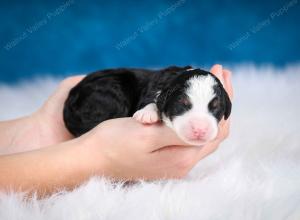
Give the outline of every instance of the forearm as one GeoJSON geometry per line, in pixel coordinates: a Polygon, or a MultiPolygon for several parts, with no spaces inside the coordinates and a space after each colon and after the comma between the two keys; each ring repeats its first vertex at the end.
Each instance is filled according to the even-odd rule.
{"type": "Polygon", "coordinates": [[[64,125],[56,122],[55,118],[48,117],[48,115],[44,115],[38,111],[30,115],[17,119],[8,121],[0,122],[0,155],[22,152],[33,150],[48,146],[54,145],[72,138],[69,132],[65,129],[64,125]]]}
{"type": "Polygon", "coordinates": [[[0,156],[0,190],[27,191],[37,191],[39,195],[48,194],[62,188],[72,188],[86,180],[91,176],[99,172],[89,155],[81,145],[80,141],[76,140],[65,142],[65,143],[38,150],[23,153],[0,156]]]}
{"type": "MultiPolygon", "coordinates": [[[[33,135],[36,135],[36,132],[32,134],[32,130],[34,130],[34,123],[32,123],[33,118],[32,120],[31,116],[26,116],[28,117],[23,117],[18,119],[7,121],[0,122],[0,155],[12,152],[16,152],[21,140],[25,142],[25,143],[30,141],[31,145],[34,140],[33,135]]],[[[25,144],[23,142],[23,148],[25,144]]]]}

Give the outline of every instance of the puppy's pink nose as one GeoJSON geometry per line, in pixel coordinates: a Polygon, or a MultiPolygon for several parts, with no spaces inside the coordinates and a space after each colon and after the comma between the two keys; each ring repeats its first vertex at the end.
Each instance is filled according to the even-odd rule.
{"type": "Polygon", "coordinates": [[[198,126],[192,125],[192,134],[194,138],[199,139],[203,138],[207,134],[208,128],[207,130],[207,126],[198,126]]]}
{"type": "Polygon", "coordinates": [[[196,138],[202,138],[206,135],[207,131],[207,129],[193,129],[193,136],[196,138]]]}

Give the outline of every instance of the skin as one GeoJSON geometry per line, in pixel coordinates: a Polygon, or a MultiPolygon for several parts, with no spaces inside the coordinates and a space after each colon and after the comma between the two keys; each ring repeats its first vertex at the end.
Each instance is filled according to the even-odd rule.
{"type": "MultiPolygon", "coordinates": [[[[29,116],[11,121],[0,122],[0,190],[26,191],[30,192],[37,191],[39,196],[44,196],[63,188],[71,189],[85,181],[90,177],[96,175],[124,181],[141,179],[150,180],[173,178],[183,178],[197,162],[217,149],[219,145],[229,134],[230,120],[222,120],[219,124],[219,133],[213,141],[202,147],[189,146],[180,139],[176,135],[171,129],[162,124],[144,125],[131,118],[122,118],[105,121],[89,132],[78,138],[73,138],[64,125],[62,116],[63,104],[68,94],[69,90],[81,80],[84,76],[78,76],[65,79],[54,93],[39,110],[29,116]]],[[[225,88],[232,100],[233,94],[231,82],[231,73],[218,65],[214,65],[210,71],[223,80],[225,88]]]]}

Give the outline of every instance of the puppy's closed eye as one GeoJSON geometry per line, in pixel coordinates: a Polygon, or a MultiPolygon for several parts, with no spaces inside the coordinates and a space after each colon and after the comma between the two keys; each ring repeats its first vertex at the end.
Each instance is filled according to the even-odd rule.
{"type": "Polygon", "coordinates": [[[216,97],[210,102],[209,106],[211,110],[214,110],[220,107],[221,103],[220,99],[217,97],[216,97]]]}
{"type": "Polygon", "coordinates": [[[186,97],[180,97],[178,101],[179,103],[184,105],[187,106],[191,105],[191,104],[190,100],[186,97]]]}

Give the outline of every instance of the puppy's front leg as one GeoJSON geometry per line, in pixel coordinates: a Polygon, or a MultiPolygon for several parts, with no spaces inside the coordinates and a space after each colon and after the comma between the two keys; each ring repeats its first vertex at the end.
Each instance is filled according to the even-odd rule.
{"type": "Polygon", "coordinates": [[[133,118],[140,122],[144,124],[153,124],[159,121],[159,116],[157,107],[155,103],[150,103],[143,108],[139,110],[134,113],[133,118]]]}

